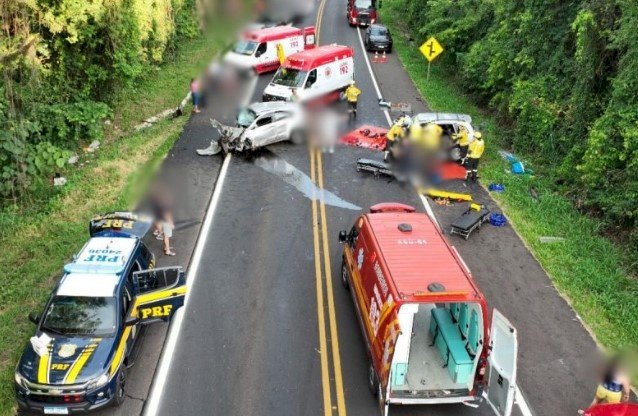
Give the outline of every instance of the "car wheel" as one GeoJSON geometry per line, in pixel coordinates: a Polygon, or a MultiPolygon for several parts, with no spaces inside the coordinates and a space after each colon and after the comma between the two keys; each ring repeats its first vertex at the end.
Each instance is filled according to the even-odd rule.
{"type": "Polygon", "coordinates": [[[348,271],[347,266],[345,259],[342,259],[341,276],[341,281],[344,288],[349,289],[348,271]]]}
{"type": "Polygon", "coordinates": [[[387,52],[388,54],[392,53],[392,47],[388,48],[387,52]]]}
{"type": "Polygon", "coordinates": [[[125,392],[125,388],[127,375],[126,372],[126,368],[123,368],[120,372],[118,376],[117,382],[115,387],[114,398],[113,402],[114,406],[120,406],[125,400],[126,395],[125,392]]]}
{"type": "Polygon", "coordinates": [[[379,395],[380,391],[380,384],[373,364],[372,359],[369,359],[368,378],[368,386],[372,395],[375,397],[379,395]]]}
{"type": "Polygon", "coordinates": [[[291,132],[290,137],[290,141],[294,144],[301,144],[303,143],[305,139],[305,135],[303,131],[301,130],[295,130],[291,132]]]}

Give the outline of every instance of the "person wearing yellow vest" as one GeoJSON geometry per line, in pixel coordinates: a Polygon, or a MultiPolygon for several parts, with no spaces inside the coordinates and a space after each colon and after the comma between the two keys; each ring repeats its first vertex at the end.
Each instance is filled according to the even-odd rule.
{"type": "Polygon", "coordinates": [[[348,103],[349,108],[349,112],[353,113],[355,118],[357,113],[357,106],[358,96],[363,92],[356,87],[354,79],[352,80],[348,88],[344,92],[345,97],[348,103]]]}
{"type": "Polygon", "coordinates": [[[456,140],[460,150],[460,162],[462,165],[465,163],[467,156],[469,145],[469,140],[468,133],[467,129],[463,126],[461,126],[458,133],[454,134],[452,138],[456,140]]]}
{"type": "Polygon", "coordinates": [[[409,119],[406,115],[402,115],[401,117],[397,119],[386,134],[386,147],[384,153],[384,161],[388,161],[391,150],[392,147],[398,145],[405,137],[405,129],[409,123],[409,119]]]}
{"type": "Polygon", "coordinates": [[[482,135],[479,131],[474,131],[474,140],[469,144],[468,151],[466,167],[466,181],[472,180],[472,182],[476,182],[477,180],[478,167],[479,161],[485,149],[485,145],[483,140],[482,135]]]}
{"type": "Polygon", "coordinates": [[[443,132],[442,127],[434,123],[428,123],[423,129],[422,141],[421,144],[426,150],[431,151],[436,151],[439,149],[443,132]]]}

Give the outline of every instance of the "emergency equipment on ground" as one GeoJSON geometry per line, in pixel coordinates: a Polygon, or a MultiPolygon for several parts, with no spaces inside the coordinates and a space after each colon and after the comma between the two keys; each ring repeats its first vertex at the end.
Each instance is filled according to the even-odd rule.
{"type": "Polygon", "coordinates": [[[318,100],[331,101],[337,100],[340,94],[354,79],[354,50],[350,47],[333,44],[319,47],[294,54],[287,57],[284,63],[275,74],[272,80],[265,89],[263,95],[263,101],[273,101],[277,100],[306,102],[318,100]]]}
{"type": "Polygon", "coordinates": [[[281,66],[280,57],[278,53],[278,45],[284,57],[308,49],[315,49],[315,27],[311,26],[301,29],[289,26],[278,26],[273,27],[250,30],[243,33],[241,38],[236,44],[224,57],[224,62],[242,69],[252,69],[259,74],[274,71],[281,66]]]}
{"type": "Polygon", "coordinates": [[[472,202],[472,196],[468,194],[464,194],[434,189],[427,189],[420,192],[434,199],[447,199],[451,201],[463,201],[472,202]]]}
{"type": "Polygon", "coordinates": [[[389,163],[383,161],[379,161],[371,159],[363,158],[357,159],[357,171],[364,171],[373,173],[375,176],[379,176],[381,174],[388,176],[394,177],[394,173],[389,163]]]}
{"type": "Polygon", "coordinates": [[[390,405],[414,405],[475,402],[481,400],[482,388],[486,388],[486,398],[496,415],[507,416],[511,414],[516,389],[517,355],[517,331],[498,310],[488,311],[487,302],[455,248],[448,243],[437,224],[427,214],[415,212],[414,207],[396,203],[383,203],[371,207],[370,212],[357,218],[352,229],[339,232],[339,241],[343,244],[342,283],[350,291],[363,335],[369,363],[368,383],[373,394],[377,396],[384,416],[388,415],[390,405]]]}
{"type": "Polygon", "coordinates": [[[340,143],[351,146],[377,150],[384,150],[386,146],[388,129],[369,125],[364,125],[343,135],[339,140],[340,143]]]}
{"type": "Polygon", "coordinates": [[[481,225],[489,220],[490,211],[485,208],[483,208],[478,211],[470,208],[459,217],[451,223],[450,234],[455,234],[459,235],[467,240],[472,232],[477,229],[480,229],[481,225]]]}

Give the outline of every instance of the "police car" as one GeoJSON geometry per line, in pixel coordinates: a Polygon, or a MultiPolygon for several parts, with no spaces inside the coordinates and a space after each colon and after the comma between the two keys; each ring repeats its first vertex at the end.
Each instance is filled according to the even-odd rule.
{"type": "Polygon", "coordinates": [[[111,405],[119,405],[124,401],[127,369],[133,364],[135,347],[142,326],[154,322],[170,320],[175,310],[183,305],[186,291],[184,273],[180,267],[154,269],[155,260],[153,255],[141,240],[151,226],[151,221],[131,213],[115,213],[93,218],[90,224],[90,239],[66,267],[41,315],[30,314],[29,318],[38,327],[23,353],[15,372],[15,390],[20,410],[48,414],[75,414],[111,405]]]}

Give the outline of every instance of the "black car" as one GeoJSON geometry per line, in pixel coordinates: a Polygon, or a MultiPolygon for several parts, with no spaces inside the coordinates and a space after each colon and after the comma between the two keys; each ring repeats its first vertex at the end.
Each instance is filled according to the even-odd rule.
{"type": "Polygon", "coordinates": [[[365,40],[364,40],[367,51],[374,51],[391,53],[393,43],[390,31],[386,26],[380,25],[372,25],[368,27],[365,33],[365,40]]]}

